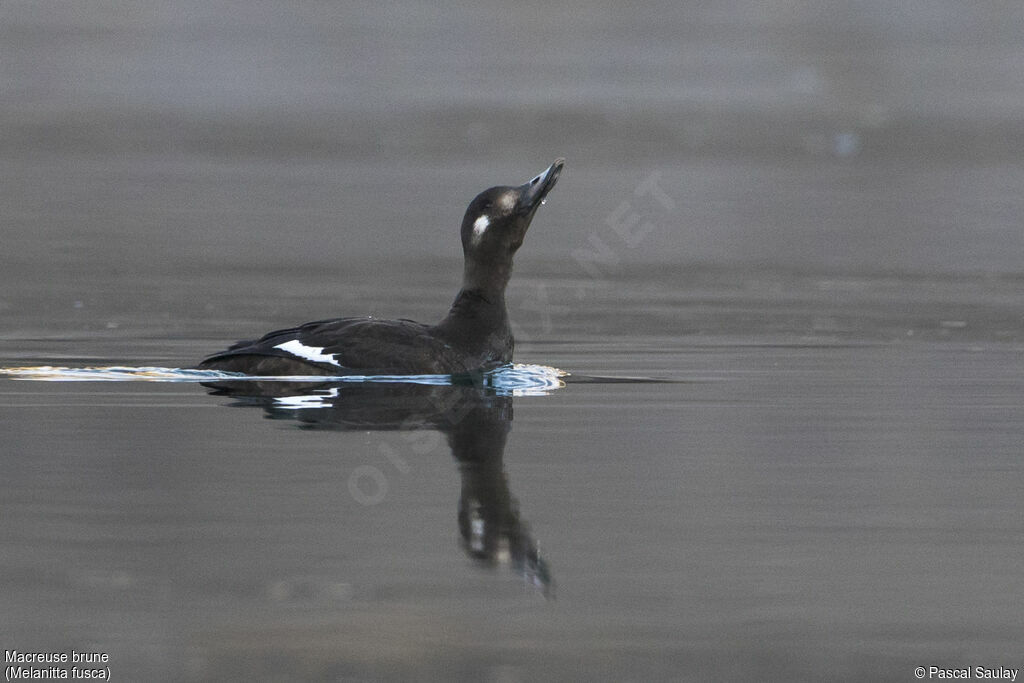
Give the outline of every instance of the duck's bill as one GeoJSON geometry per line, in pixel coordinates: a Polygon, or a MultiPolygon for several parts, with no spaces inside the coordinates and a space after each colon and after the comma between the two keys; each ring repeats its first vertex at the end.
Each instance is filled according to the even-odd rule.
{"type": "Polygon", "coordinates": [[[554,186],[564,165],[564,158],[557,158],[551,166],[520,187],[521,195],[520,205],[525,212],[535,211],[554,186]]]}

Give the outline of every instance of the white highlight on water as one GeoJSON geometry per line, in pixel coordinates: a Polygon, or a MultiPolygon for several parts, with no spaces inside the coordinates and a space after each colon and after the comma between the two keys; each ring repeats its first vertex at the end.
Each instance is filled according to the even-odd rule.
{"type": "Polygon", "coordinates": [[[338,387],[333,387],[327,390],[323,390],[318,393],[293,396],[277,397],[273,399],[276,406],[284,408],[299,409],[313,409],[333,407],[333,403],[330,399],[339,397],[340,391],[338,387]]]}
{"type": "Polygon", "coordinates": [[[323,347],[315,347],[307,346],[296,340],[292,340],[276,345],[273,347],[285,351],[303,359],[315,362],[326,362],[341,367],[339,363],[334,359],[334,354],[323,354],[323,347]]]}
{"type": "Polygon", "coordinates": [[[484,538],[486,529],[484,520],[480,517],[479,512],[474,511],[471,521],[470,527],[470,543],[472,550],[479,552],[484,550],[484,538]]]}

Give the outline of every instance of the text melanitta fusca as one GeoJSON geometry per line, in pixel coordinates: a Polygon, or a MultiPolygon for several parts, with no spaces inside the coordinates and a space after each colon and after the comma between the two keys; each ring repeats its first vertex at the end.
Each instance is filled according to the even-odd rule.
{"type": "Polygon", "coordinates": [[[540,204],[555,185],[565,161],[559,158],[546,170],[521,187],[495,186],[479,194],[468,206],[460,229],[464,255],[464,275],[462,287],[445,319],[433,326],[407,320],[379,320],[366,317],[351,317],[312,322],[293,328],[271,332],[256,340],[241,341],[201,362],[199,368],[238,372],[258,376],[290,375],[457,374],[484,369],[512,361],[514,343],[505,303],[505,291],[511,272],[513,259],[540,204]]]}

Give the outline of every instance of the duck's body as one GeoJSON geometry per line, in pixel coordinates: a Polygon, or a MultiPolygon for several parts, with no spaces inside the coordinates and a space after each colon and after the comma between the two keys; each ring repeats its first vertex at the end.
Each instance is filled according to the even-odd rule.
{"type": "Polygon", "coordinates": [[[256,340],[241,341],[202,362],[200,368],[240,372],[252,375],[440,374],[459,374],[511,361],[514,344],[503,302],[498,306],[482,302],[466,305],[476,296],[463,292],[449,316],[440,324],[431,326],[405,319],[385,320],[362,317],[352,317],[312,322],[293,328],[271,332],[256,340]],[[501,319],[485,325],[481,324],[487,316],[485,308],[496,309],[501,319]],[[483,314],[463,318],[466,313],[483,314]]]}
{"type": "Polygon", "coordinates": [[[478,195],[467,209],[461,229],[465,263],[463,285],[446,318],[434,326],[407,320],[381,320],[364,317],[350,317],[313,322],[296,327],[271,332],[256,340],[241,341],[201,362],[199,368],[239,372],[255,376],[298,375],[404,374],[461,374],[511,362],[514,344],[503,294],[511,272],[512,260],[540,203],[555,184],[564,162],[560,158],[545,171],[520,187],[494,187],[478,195]]]}

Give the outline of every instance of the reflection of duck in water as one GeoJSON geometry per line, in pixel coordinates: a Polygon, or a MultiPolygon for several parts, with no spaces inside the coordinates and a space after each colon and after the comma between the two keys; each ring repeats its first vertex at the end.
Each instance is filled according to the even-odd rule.
{"type": "Polygon", "coordinates": [[[465,262],[463,284],[446,318],[434,326],[407,320],[377,320],[361,316],[314,322],[270,333],[259,339],[239,342],[201,362],[199,368],[238,372],[256,376],[285,375],[416,374],[456,374],[484,369],[512,361],[514,343],[504,299],[514,254],[521,245],[535,213],[558,179],[565,160],[558,159],[545,171],[519,187],[493,187],[479,194],[468,206],[460,229],[465,262]]]}
{"type": "Polygon", "coordinates": [[[307,428],[348,431],[433,429],[444,433],[459,465],[462,482],[458,521],[461,543],[467,554],[480,564],[491,566],[507,563],[526,580],[550,595],[551,581],[549,570],[525,524],[519,516],[518,505],[510,492],[503,461],[506,440],[511,427],[513,399],[477,385],[360,384],[306,384],[278,382],[229,381],[208,384],[216,394],[236,397],[238,406],[254,405],[263,407],[270,418],[295,420],[307,428]]]}

